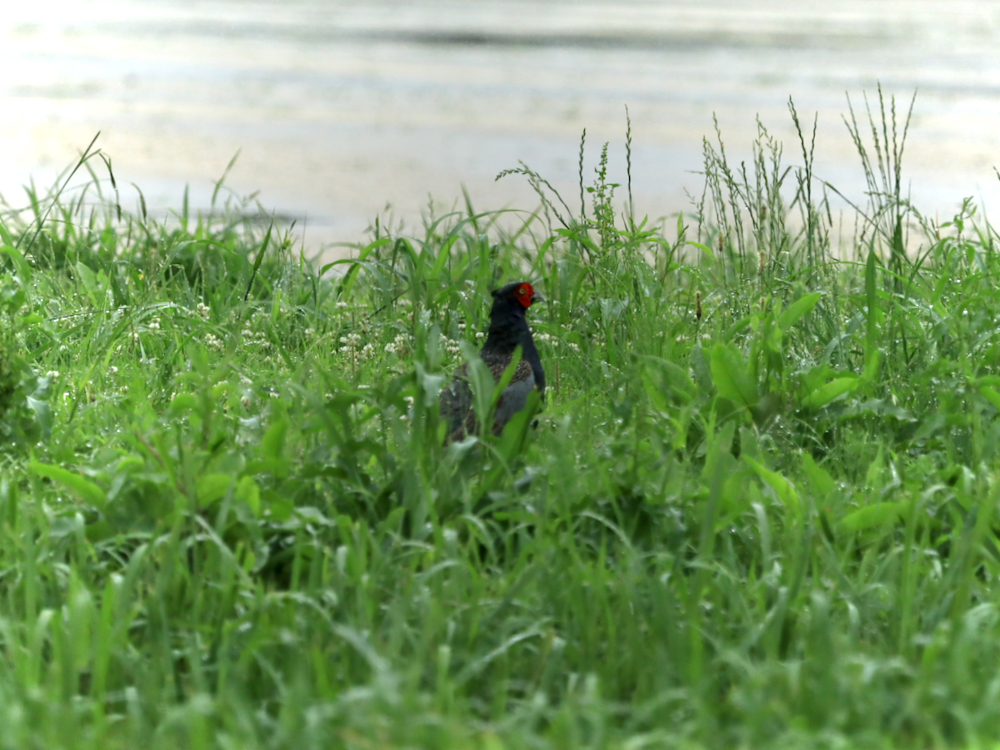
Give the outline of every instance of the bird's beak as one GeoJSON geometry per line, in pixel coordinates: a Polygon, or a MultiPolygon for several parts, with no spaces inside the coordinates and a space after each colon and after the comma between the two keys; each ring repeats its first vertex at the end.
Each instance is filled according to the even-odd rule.
{"type": "Polygon", "coordinates": [[[543,302],[547,299],[539,292],[533,292],[531,300],[532,303],[539,302],[543,302]]]}

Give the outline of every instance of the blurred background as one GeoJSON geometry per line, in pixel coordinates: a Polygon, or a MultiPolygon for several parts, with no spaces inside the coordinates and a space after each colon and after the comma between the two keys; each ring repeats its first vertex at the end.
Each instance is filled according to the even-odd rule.
{"type": "Polygon", "coordinates": [[[42,1],[5,6],[0,37],[0,191],[11,205],[25,204],[24,183],[51,184],[100,130],[98,145],[112,160],[124,208],[136,209],[139,185],[152,213],[179,210],[185,185],[190,185],[192,208],[207,208],[215,181],[239,151],[226,183],[239,194],[255,194],[267,209],[298,220],[311,250],[364,240],[368,226],[390,203],[395,220],[416,231],[432,197],[438,211],[459,205],[464,184],[476,209],[535,208],[538,202],[522,177],[494,178],[524,160],[578,206],[577,166],[581,130],[587,128],[586,180],[590,182],[603,142],[610,142],[611,179],[625,182],[625,105],[631,114],[634,211],[655,218],[691,210],[690,196],[701,192],[702,137],[713,137],[715,114],[731,161],[747,159],[759,120],[783,142],[786,163],[803,162],[786,103],[791,96],[808,129],[818,115],[815,172],[861,203],[866,183],[843,119],[849,95],[857,112],[877,101],[876,84],[896,98],[901,122],[914,92],[918,93],[903,162],[912,199],[924,213],[947,220],[968,195],[989,212],[998,208],[1000,183],[993,169],[1000,153],[1000,4],[967,0],[840,0],[823,4],[787,0],[540,0],[405,0],[240,0],[42,1]]]}

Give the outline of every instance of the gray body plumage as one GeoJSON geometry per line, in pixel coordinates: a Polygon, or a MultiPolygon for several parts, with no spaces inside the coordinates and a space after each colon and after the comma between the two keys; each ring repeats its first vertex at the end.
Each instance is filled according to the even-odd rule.
{"type": "MultiPolygon", "coordinates": [[[[544,399],[545,378],[544,371],[525,316],[526,309],[537,296],[529,284],[520,282],[510,284],[495,292],[489,332],[480,356],[491,372],[494,382],[498,382],[510,364],[518,345],[522,350],[522,356],[508,385],[498,399],[492,430],[498,436],[511,418],[525,407],[529,393],[537,389],[544,399]],[[530,294],[526,300],[518,299],[518,295],[530,294]]],[[[460,439],[477,431],[477,419],[473,406],[473,395],[468,380],[468,364],[460,367],[451,383],[441,394],[441,415],[448,425],[449,440],[460,439]]]]}

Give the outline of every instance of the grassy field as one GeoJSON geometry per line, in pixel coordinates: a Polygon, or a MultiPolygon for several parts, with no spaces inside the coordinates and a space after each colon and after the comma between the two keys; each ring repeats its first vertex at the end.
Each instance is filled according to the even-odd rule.
{"type": "Polygon", "coordinates": [[[278,230],[221,187],[212,215],[191,216],[186,206],[164,220],[123,212],[100,155],[88,149],[77,174],[93,177],[83,188],[29,193],[29,211],[6,210],[0,222],[0,748],[623,748],[876,748],[987,747],[1000,739],[1000,513],[1000,314],[998,233],[966,201],[952,221],[935,226],[906,201],[900,172],[907,115],[880,96],[848,121],[868,177],[867,196],[843,222],[855,232],[839,247],[829,187],[812,174],[811,129],[803,124],[792,164],[762,128],[752,163],[730,164],[720,138],[705,142],[705,193],[664,228],[633,219],[628,212],[629,163],[581,175],[580,195],[560,197],[526,165],[504,179],[528,179],[545,200],[536,213],[460,213],[431,220],[411,237],[375,231],[348,260],[320,269],[301,259],[293,231],[278,230]],[[475,352],[487,319],[489,289],[523,277],[549,300],[528,311],[550,384],[538,427],[514,419],[504,434],[445,446],[436,398],[449,373],[475,352]]]}

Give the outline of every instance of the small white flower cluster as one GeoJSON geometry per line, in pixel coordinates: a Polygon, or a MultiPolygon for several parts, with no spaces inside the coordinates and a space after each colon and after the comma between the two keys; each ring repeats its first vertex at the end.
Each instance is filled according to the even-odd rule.
{"type": "Polygon", "coordinates": [[[335,309],[340,310],[344,310],[349,309],[350,305],[344,301],[338,301],[335,305],[335,309]]]}
{"type": "Polygon", "coordinates": [[[361,336],[356,333],[350,333],[339,338],[339,342],[347,349],[357,349],[361,343],[361,336]]]}
{"type": "Polygon", "coordinates": [[[440,340],[440,346],[448,355],[454,358],[461,355],[461,348],[459,342],[451,339],[441,333],[440,340]]]}
{"type": "Polygon", "coordinates": [[[160,330],[161,326],[161,322],[159,317],[154,317],[148,324],[148,329],[152,331],[160,330]]]}
{"type": "Polygon", "coordinates": [[[398,356],[405,356],[409,349],[409,337],[404,333],[398,333],[391,343],[385,345],[384,350],[386,354],[394,354],[398,356]]]}
{"type": "Polygon", "coordinates": [[[414,404],[415,400],[413,396],[405,396],[404,400],[407,405],[407,409],[406,413],[400,415],[399,420],[406,424],[411,424],[412,422],[414,404]]]}
{"type": "Polygon", "coordinates": [[[245,411],[249,411],[253,403],[253,388],[252,390],[253,381],[245,375],[241,375],[240,381],[243,391],[241,398],[241,403],[245,411]]]}
{"type": "Polygon", "coordinates": [[[266,334],[263,330],[254,330],[251,326],[252,318],[246,321],[242,334],[244,344],[251,345],[258,345],[267,348],[270,344],[266,334]]]}
{"type": "Polygon", "coordinates": [[[573,342],[568,342],[553,336],[550,334],[542,332],[534,334],[534,339],[539,343],[547,346],[560,347],[566,346],[571,351],[575,353],[579,353],[579,346],[573,342]]]}
{"type": "Polygon", "coordinates": [[[474,296],[475,282],[470,279],[465,280],[465,284],[469,291],[463,291],[459,292],[460,298],[464,301],[468,300],[470,297],[474,296]]]}
{"type": "Polygon", "coordinates": [[[361,347],[362,338],[360,334],[356,333],[350,333],[339,338],[339,342],[342,346],[342,350],[348,357],[351,361],[353,366],[357,366],[361,361],[365,361],[373,358],[375,353],[375,348],[373,344],[368,343],[361,347]]]}
{"type": "Polygon", "coordinates": [[[204,337],[204,342],[207,347],[213,349],[220,351],[224,350],[224,342],[212,333],[206,333],[204,337]]]}
{"type": "Polygon", "coordinates": [[[211,311],[210,306],[202,302],[198,302],[196,306],[195,312],[197,316],[207,321],[210,317],[211,311]]]}

